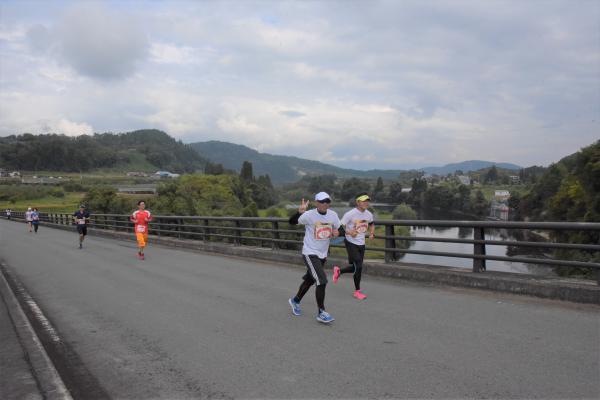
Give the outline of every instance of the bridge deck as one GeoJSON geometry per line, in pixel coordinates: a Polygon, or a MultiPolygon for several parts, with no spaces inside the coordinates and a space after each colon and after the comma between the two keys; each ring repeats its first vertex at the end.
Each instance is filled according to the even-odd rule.
{"type": "Polygon", "coordinates": [[[295,293],[303,271],[297,267],[209,255],[150,245],[145,262],[136,259],[134,243],[89,236],[82,250],[77,249],[77,233],[41,227],[38,234],[28,233],[24,225],[0,220],[0,258],[6,262],[53,323],[62,339],[71,347],[108,394],[115,398],[182,397],[305,398],[410,397],[462,398],[466,397],[599,398],[600,388],[597,379],[600,374],[600,307],[465,290],[429,287],[366,277],[363,286],[369,298],[361,303],[352,298],[351,276],[343,276],[338,285],[328,284],[326,306],[337,320],[328,327],[315,322],[316,308],[312,289],[303,301],[304,316],[292,317],[286,300],[295,293]]]}

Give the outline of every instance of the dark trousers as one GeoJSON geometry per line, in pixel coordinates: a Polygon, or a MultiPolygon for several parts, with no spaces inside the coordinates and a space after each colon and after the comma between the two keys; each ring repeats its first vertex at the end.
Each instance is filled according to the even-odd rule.
{"type": "Polygon", "coordinates": [[[349,266],[340,270],[340,274],[349,273],[353,273],[354,282],[356,290],[360,290],[360,284],[362,272],[362,269],[365,251],[365,246],[352,243],[345,239],[344,242],[347,251],[348,257],[349,266]]]}

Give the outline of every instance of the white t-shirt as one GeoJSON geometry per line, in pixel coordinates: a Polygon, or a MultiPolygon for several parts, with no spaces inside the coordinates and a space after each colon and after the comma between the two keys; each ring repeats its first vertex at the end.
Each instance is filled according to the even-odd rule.
{"type": "Polygon", "coordinates": [[[333,229],[337,230],[340,226],[340,221],[336,212],[328,210],[325,215],[320,214],[316,209],[312,209],[303,213],[298,219],[298,223],[305,225],[305,234],[303,244],[302,254],[307,255],[316,255],[320,258],[326,258],[328,251],[330,238],[333,238],[333,229]]]}
{"type": "Polygon", "coordinates": [[[357,229],[358,233],[355,238],[347,234],[345,236],[348,241],[354,244],[359,245],[365,245],[365,233],[368,232],[369,224],[373,222],[373,217],[372,213],[368,209],[362,212],[357,208],[355,208],[345,213],[340,222],[346,227],[347,230],[357,229]]]}
{"type": "Polygon", "coordinates": [[[32,221],[32,211],[26,211],[25,214],[25,218],[27,222],[28,220],[28,222],[32,221]]]}

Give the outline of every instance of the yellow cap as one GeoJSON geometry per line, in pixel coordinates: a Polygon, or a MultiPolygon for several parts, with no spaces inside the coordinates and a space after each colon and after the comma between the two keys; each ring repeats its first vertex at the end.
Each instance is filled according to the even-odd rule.
{"type": "Polygon", "coordinates": [[[356,201],[369,201],[370,199],[368,195],[362,195],[358,197],[357,196],[356,201]]]}

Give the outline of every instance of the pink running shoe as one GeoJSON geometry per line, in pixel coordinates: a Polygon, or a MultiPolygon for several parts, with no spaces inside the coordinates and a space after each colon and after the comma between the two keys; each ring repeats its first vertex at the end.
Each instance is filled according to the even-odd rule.
{"type": "Polygon", "coordinates": [[[359,290],[356,290],[352,296],[360,300],[363,300],[367,298],[368,297],[359,290]]]}
{"type": "Polygon", "coordinates": [[[338,266],[334,266],[333,269],[333,281],[335,285],[338,282],[341,272],[340,268],[338,266]]]}

